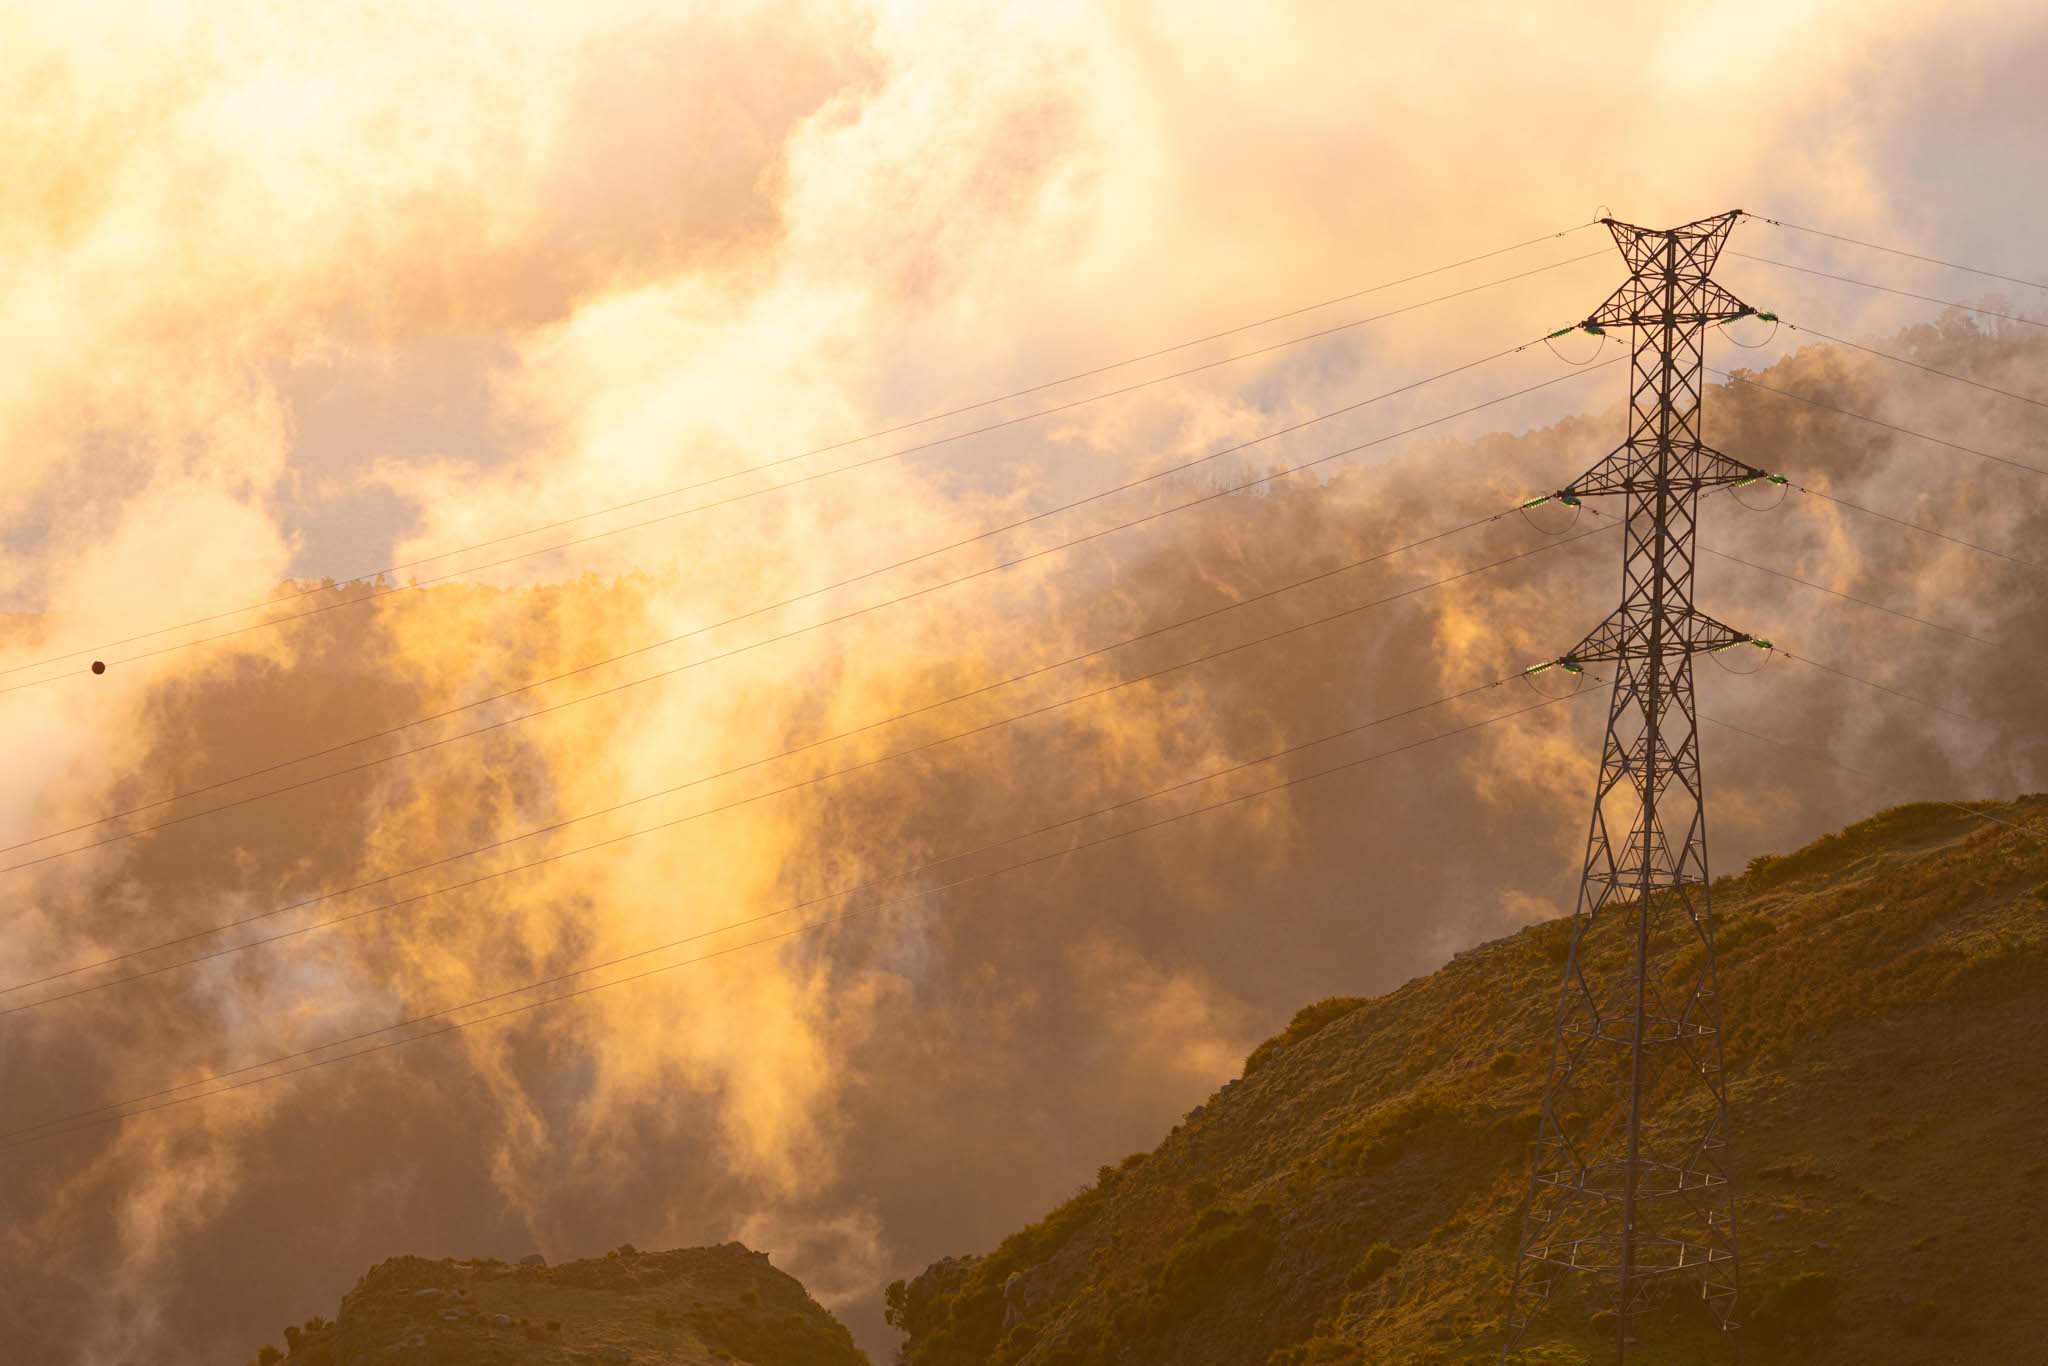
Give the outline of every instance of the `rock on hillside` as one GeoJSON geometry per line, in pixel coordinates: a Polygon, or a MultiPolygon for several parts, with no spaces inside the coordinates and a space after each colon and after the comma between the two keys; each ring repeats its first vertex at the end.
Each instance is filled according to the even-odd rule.
{"type": "MultiPolygon", "coordinates": [[[[1898,808],[1716,884],[1733,1146],[1745,1271],[1741,1339],[1749,1366],[2048,1361],[2048,1232],[2039,1223],[2048,1184],[2048,842],[1939,804],[1898,808]]],[[[1567,926],[1556,921],[1462,954],[1440,971],[1380,998],[1312,1005],[1154,1150],[1102,1168],[1095,1184],[985,1256],[948,1259],[888,1293],[908,1366],[1308,1366],[1315,1363],[1487,1362],[1494,1359],[1567,926]]],[[[1675,1301],[1637,1324],[1640,1366],[1730,1361],[1728,1346],[1675,1301]]],[[[1521,1360],[1557,1364],[1593,1360],[1599,1325],[1560,1294],[1547,1340],[1531,1337],[1521,1360]]],[[[2048,833],[2048,795],[1980,809],[2048,833]]]]}
{"type": "Polygon", "coordinates": [[[315,1319],[285,1330],[286,1352],[269,1345],[255,1359],[260,1366],[430,1366],[440,1362],[470,1366],[552,1366],[556,1363],[675,1363],[690,1366],[867,1366],[846,1328],[808,1295],[800,1282],[770,1266],[767,1256],[736,1244],[644,1254],[627,1245],[603,1257],[547,1267],[535,1256],[514,1265],[491,1259],[430,1261],[410,1256],[390,1259],[372,1268],[343,1300],[336,1320],[315,1319]]]}

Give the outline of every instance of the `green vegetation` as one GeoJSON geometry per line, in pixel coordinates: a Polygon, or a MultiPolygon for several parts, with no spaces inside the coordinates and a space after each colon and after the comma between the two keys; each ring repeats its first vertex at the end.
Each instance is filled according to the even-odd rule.
{"type": "MultiPolygon", "coordinates": [[[[1317,1001],[1246,1059],[1245,1074],[1150,1151],[1098,1169],[1097,1180],[984,1256],[949,1259],[886,1290],[886,1318],[907,1334],[902,1366],[1331,1366],[1395,1361],[1455,1366],[1493,1361],[1568,925],[1555,921],[1481,948],[1387,996],[1317,1001]]],[[[1832,1366],[2026,1360],[2048,1336],[2048,1307],[2028,1279],[2031,1214],[2048,1196],[2038,1137],[2048,1126],[2048,1056],[2035,1045],[2048,1008],[2048,846],[1930,803],[1894,809],[1715,884],[1713,897],[1746,1275],[1741,1337],[1750,1366],[1832,1366]]],[[[846,1332],[790,1279],[738,1245],[661,1254],[623,1246],[603,1257],[556,1267],[394,1258],[366,1274],[334,1322],[310,1318],[254,1358],[254,1366],[352,1366],[373,1361],[496,1363],[500,1366],[607,1360],[762,1366],[851,1366],[862,1361],[846,1332]]],[[[1675,1292],[1633,1323],[1639,1366],[1719,1366],[1727,1347],[1691,1297],[1675,1292]]],[[[1528,1366],[1581,1366],[1610,1353],[1617,1322],[1564,1286],[1528,1366]]],[[[1676,972],[1695,967],[1703,950],[1675,917],[1651,941],[1676,972]]],[[[2047,795],[1991,808],[2000,819],[2048,828],[2047,795]]]]}
{"type": "MultiPolygon", "coordinates": [[[[905,1354],[905,1366],[937,1366],[990,1360],[1005,1336],[1005,1302],[1011,1276],[1024,1268],[1043,1263],[1059,1254],[1130,1170],[1143,1163],[1144,1155],[1135,1155],[1118,1168],[1103,1168],[1103,1179],[1083,1189],[1040,1222],[1010,1236],[989,1257],[950,1265],[961,1272],[951,1285],[931,1284],[920,1294],[899,1280],[885,1290],[885,1319],[906,1332],[917,1346],[905,1354]]],[[[1018,1353],[1030,1344],[1012,1343],[1018,1353]]]]}
{"type": "Polygon", "coordinates": [[[1753,1317],[1753,1337],[1776,1346],[1811,1349],[1823,1343],[1836,1326],[1836,1306],[1839,1290],[1837,1279],[1831,1272],[1811,1271],[1799,1273],[1765,1291],[1753,1317]]]}
{"type": "Polygon", "coordinates": [[[1326,1027],[1369,1003],[1369,998],[1347,997],[1331,997],[1302,1008],[1281,1033],[1259,1045],[1247,1058],[1242,1075],[1250,1077],[1282,1050],[1305,1041],[1326,1027]]]}
{"type": "MultiPolygon", "coordinates": [[[[1751,914],[1726,918],[1716,925],[1714,939],[1717,963],[1725,964],[1743,949],[1775,931],[1778,926],[1764,915],[1751,914]]],[[[1678,956],[1675,970],[1682,974],[1694,972],[1704,962],[1705,952],[1703,947],[1696,943],[1685,947],[1678,956]]]]}
{"type": "Polygon", "coordinates": [[[1400,1259],[1400,1251],[1388,1243],[1382,1241],[1371,1247],[1352,1269],[1345,1281],[1347,1290],[1360,1289],[1377,1281],[1396,1265],[1400,1259]]]}
{"type": "Polygon", "coordinates": [[[711,1351],[744,1361],[785,1363],[789,1366],[829,1366],[854,1360],[851,1337],[845,1327],[826,1315],[792,1310],[769,1312],[722,1304],[701,1306],[688,1312],[687,1321],[711,1351]]]}
{"type": "Polygon", "coordinates": [[[1208,1305],[1263,1272],[1271,1256],[1273,1244],[1257,1225],[1271,1216],[1271,1207],[1262,1205],[1246,1212],[1212,1204],[1202,1212],[1147,1282],[1143,1318],[1147,1330],[1192,1318],[1208,1305]]]}
{"type": "Polygon", "coordinates": [[[1886,809],[1861,822],[1823,836],[1799,851],[1783,857],[1762,856],[1751,861],[1745,879],[1751,887],[1761,891],[1817,872],[1838,871],[1860,857],[1910,845],[1913,840],[1952,826],[1960,813],[1939,803],[1919,803],[1886,809]]]}
{"type": "MultiPolygon", "coordinates": [[[[1124,1366],[1328,1366],[1386,1362],[1460,1364],[1494,1360],[1568,924],[1553,921],[1464,955],[1443,971],[1371,1001],[1338,997],[1309,1006],[1247,1059],[1245,1074],[1143,1160],[1129,1160],[987,1257],[949,1260],[890,1290],[891,1320],[907,1331],[907,1366],[1124,1366]],[[1369,1006],[1371,1028],[1329,1026],[1369,1006]]],[[[1749,1366],[1910,1366],[2031,1359],[2048,1335],[2048,1307],[2029,1280],[2030,1212],[2047,1199],[2048,1061],[2036,1044],[2048,996],[2048,846],[1945,805],[1896,807],[1713,887],[1746,1278],[1741,1337],[1749,1366]]],[[[1674,1292],[1631,1326],[1640,1366],[1719,1366],[1728,1348],[1692,1296],[1674,1292]]],[[[1581,1366],[1612,1353],[1613,1315],[1561,1288],[1529,1366],[1581,1366]]],[[[1663,960],[1682,972],[1704,956],[1690,932],[1673,922],[1652,939],[1663,960]]],[[[2048,829],[2048,796],[1982,807],[2001,819],[2048,829]]]]}
{"type": "Polygon", "coordinates": [[[1321,1153],[1324,1168],[1349,1175],[1383,1168],[1398,1158],[1414,1136],[1425,1128],[1446,1128],[1460,1119],[1460,1107],[1448,1092],[1434,1088],[1404,1099],[1338,1134],[1321,1153]]]}
{"type": "Polygon", "coordinates": [[[335,1321],[314,1318],[284,1330],[286,1352],[267,1346],[255,1358],[256,1366],[378,1366],[388,1363],[488,1363],[492,1366],[546,1366],[574,1362],[666,1362],[697,1366],[774,1363],[778,1366],[867,1366],[846,1328],[810,1298],[799,1283],[740,1245],[643,1253],[627,1243],[606,1256],[553,1267],[484,1260],[439,1262],[400,1256],[373,1267],[344,1300],[335,1321]]]}

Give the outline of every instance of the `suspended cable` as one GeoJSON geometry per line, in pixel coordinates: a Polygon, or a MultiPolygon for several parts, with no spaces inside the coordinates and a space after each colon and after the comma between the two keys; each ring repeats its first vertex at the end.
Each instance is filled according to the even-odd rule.
{"type": "Polygon", "coordinates": [[[1702,544],[1701,549],[1716,557],[1908,621],[1969,640],[1996,649],[2004,649],[2003,645],[1967,631],[1896,609],[1874,601],[1846,593],[1789,573],[1784,572],[1702,544]]]}
{"type": "Polygon", "coordinates": [[[1991,722],[1866,678],[1806,656],[1801,656],[1781,647],[1778,652],[1786,658],[1931,710],[1995,730],[2001,729],[1991,722]]]}
{"type": "Polygon", "coordinates": [[[1724,656],[1726,652],[1721,650],[1709,650],[1705,657],[1721,671],[1734,677],[1750,677],[1761,671],[1775,654],[1776,646],[1766,643],[1762,645],[1763,655],[1746,668],[1739,668],[1727,662],[1724,656]]]}
{"type": "Polygon", "coordinates": [[[1784,503],[1789,489],[1790,480],[1781,475],[1776,480],[1767,484],[1772,501],[1761,504],[1752,504],[1744,494],[1741,485],[1728,485],[1728,496],[1747,511],[1754,513],[1766,513],[1775,510],[1784,503]]]}
{"type": "MultiPolygon", "coordinates": [[[[560,1003],[699,962],[811,932],[1017,871],[1071,858],[1075,854],[1313,782],[1569,700],[1556,698],[1535,703],[1123,830],[1066,845],[1037,856],[837,914],[739,944],[465,1020],[448,1017],[525,993],[563,985],[573,979],[673,950],[711,936],[771,920],[1067,826],[1208,780],[1197,779],[974,849],[935,860],[665,943],[427,1014],[143,1096],[83,1110],[0,1133],[0,1149],[7,1149],[194,1101],[560,1003]],[[301,1062],[319,1053],[438,1020],[437,1027],[334,1057],[301,1062]],[[245,1073],[297,1062],[297,1066],[251,1078],[245,1073]],[[216,1083],[228,1083],[187,1097],[174,1093],[216,1083]]],[[[1364,729],[1360,725],[1222,770],[1218,777],[1364,729]]],[[[1453,696],[1502,685],[1503,679],[1453,696]]]]}
{"type": "Polygon", "coordinates": [[[1775,314],[1770,317],[1771,331],[1764,340],[1756,343],[1742,342],[1731,330],[1725,321],[1716,324],[1717,329],[1728,342],[1742,349],[1756,350],[1768,347],[1776,339],[1782,320],[1775,314]]]}
{"type": "Polygon", "coordinates": [[[1803,332],[1835,344],[1878,357],[1987,392],[2018,400],[2039,407],[2048,408],[2048,401],[1991,385],[1868,346],[1831,335],[1807,325],[1787,322],[1783,325],[1793,331],[1803,332]]]}
{"type": "Polygon", "coordinates": [[[1766,384],[1739,374],[1733,374],[1707,366],[1707,370],[1730,383],[1743,385],[1918,439],[2014,468],[2041,475],[2048,475],[2048,469],[1936,437],[1766,384]]]}
{"type": "Polygon", "coordinates": [[[1746,211],[1743,216],[1783,228],[1835,240],[1870,249],[2028,287],[2048,290],[2048,285],[2038,280],[2029,280],[1853,238],[1746,211]]]}
{"type": "MultiPolygon", "coordinates": [[[[1928,626],[1954,634],[1964,636],[1980,643],[2003,649],[1998,643],[1943,624],[1902,612],[1871,601],[1853,596],[1798,577],[1775,570],[1706,546],[1701,546],[1706,553],[1801,584],[1807,587],[1928,626]]],[[[1795,654],[1781,646],[1773,646],[1774,650],[1785,657],[1860,684],[1892,695],[1924,707],[1937,711],[1977,724],[1997,729],[1993,723],[1955,710],[1807,657],[1795,654]]],[[[1593,508],[1597,516],[1606,517],[1610,515],[1593,508]]],[[[1609,525],[1619,525],[1619,522],[1610,521],[1609,525]]],[[[1887,516],[1885,520],[1898,520],[1887,516]]],[[[1829,501],[1840,501],[1830,497],[1829,501]]]]}
{"type": "MultiPolygon", "coordinates": [[[[1607,254],[1603,251],[1581,255],[1229,356],[791,479],[404,584],[390,585],[353,597],[190,640],[127,655],[111,663],[133,662],[354,606],[732,504],[1000,430],[1336,334],[1607,254]]],[[[469,551],[489,547],[716,484],[1010,399],[1186,348],[1318,308],[1442,272],[1531,244],[1511,247],[1202,338],[918,420],[680,486],[564,519],[355,577],[372,580],[469,551]]],[[[1,669],[0,676],[84,657],[174,632],[335,590],[324,585],[1,669]]],[[[68,675],[52,676],[2,688],[0,693],[40,685],[68,675]]]]}
{"type": "MultiPolygon", "coordinates": [[[[1968,447],[1832,405],[1786,390],[1778,389],[1755,380],[1707,366],[1708,371],[1728,383],[1739,383],[1864,422],[1992,461],[2036,473],[2048,473],[2048,471],[2005,457],[1968,447]]],[[[1813,487],[1789,482],[1789,487],[1801,493],[1810,495],[1849,509],[2030,569],[2048,571],[2048,566],[1880,511],[1813,487]]],[[[1949,378],[1962,378],[1935,371],[1949,378]]],[[[1830,342],[1841,339],[1827,337],[1830,342]]],[[[2013,393],[2013,397],[2026,397],[2013,393]]]]}
{"type": "MultiPolygon", "coordinates": [[[[1782,740],[1706,714],[1701,712],[1700,719],[1755,740],[1790,751],[1808,754],[1830,765],[1893,791],[1904,790],[1904,784],[1849,765],[1816,748],[1782,740]]],[[[1927,803],[1948,807],[1981,820],[2004,826],[2036,839],[2048,841],[2048,833],[1980,811],[1959,803],[1942,799],[1919,798],[1927,803]]]]}
{"type": "MultiPolygon", "coordinates": [[[[1705,553],[1858,605],[1976,642],[1998,650],[2005,648],[2002,644],[1967,631],[1896,609],[1747,559],[1702,543],[1699,548],[1705,553]]],[[[1594,515],[1606,518],[1612,515],[1593,507],[1594,515]]],[[[1621,525],[1618,521],[1609,524],[1621,525]]]]}
{"type": "MultiPolygon", "coordinates": [[[[391,901],[4,1008],[2,1017],[370,916],[612,846],[938,748],[1239,653],[1517,562],[1608,529],[1604,527],[1495,559],[1473,567],[1021,712],[615,836],[391,901]]],[[[997,687],[998,683],[846,732],[550,824],[416,866],[385,874],[205,929],[0,988],[4,995],[112,965],[354,893],[386,886],[393,881],[666,796],[997,687]]],[[[1247,599],[1018,676],[1028,678],[1248,604],[1247,599]]],[[[1267,598],[1389,556],[1400,551],[1386,552],[1258,596],[1267,598]]],[[[1406,550],[1508,515],[1504,512],[1400,548],[1406,550]]]]}
{"type": "Polygon", "coordinates": [[[1728,248],[1723,254],[1788,270],[1846,283],[1872,290],[1909,298],[2040,328],[2048,328],[2048,323],[2012,314],[1890,287],[1734,250],[1728,248]]]}
{"type": "MultiPolygon", "coordinates": [[[[1083,545],[1304,471],[1591,372],[1580,369],[1183,502],[876,602],[631,680],[461,732],[174,817],[118,835],[0,867],[5,872],[266,799],[497,730],[802,635],[1083,545]]],[[[5,852],[95,826],[383,738],[709,632],[930,557],[1119,491],[1110,490],[873,570],[741,614],[426,715],[383,730],[181,792],[88,822],[15,842],[5,852]]],[[[1191,467],[1311,424],[1310,419],[1131,483],[1122,489],[1191,467]]]]}
{"type": "Polygon", "coordinates": [[[2048,566],[1917,523],[1862,505],[1820,489],[1794,483],[1789,486],[1797,491],[1863,514],[2035,571],[2048,572],[2048,566]]]}

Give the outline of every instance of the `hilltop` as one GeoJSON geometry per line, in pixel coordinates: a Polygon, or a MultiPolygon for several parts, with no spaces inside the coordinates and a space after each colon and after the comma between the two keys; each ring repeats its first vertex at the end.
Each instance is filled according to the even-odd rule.
{"type": "Polygon", "coordinates": [[[555,1363],[670,1363],[697,1366],[868,1366],[845,1327],[811,1298],[798,1281],[770,1265],[766,1254],[734,1244],[642,1254],[628,1245],[601,1257],[547,1267],[537,1255],[512,1264],[492,1259],[432,1261],[403,1255],[378,1264],[343,1298],[336,1319],[315,1318],[285,1329],[286,1351],[267,1345],[255,1360],[258,1366],[427,1366],[437,1362],[484,1366],[551,1366],[555,1363]]]}
{"type": "MultiPolygon", "coordinates": [[[[1462,954],[1439,971],[1379,998],[1319,1001],[1250,1055],[1242,1075],[1190,1112],[1156,1149],[1102,1167],[1095,1183],[988,1254],[947,1259],[888,1291],[890,1321],[907,1331],[906,1366],[1314,1366],[1325,1363],[1485,1362],[1494,1358],[1567,925],[1556,920],[1462,954]]],[[[1765,857],[1716,884],[1735,1175],[1745,1262],[1742,1339],[1750,1365],[2040,1361],[2048,1333],[2048,1279],[2034,1215],[2048,1198],[2048,843],[1942,804],[1894,808],[1785,857],[1765,857]]],[[[1730,1361],[1725,1345],[1675,1307],[1644,1320],[1633,1360],[1651,1366],[1730,1361]]],[[[1523,1357],[1557,1366],[1590,1360],[1599,1331],[1582,1309],[1558,1306],[1565,1337],[1523,1357]]],[[[2048,831],[2048,794],[1977,808],[2002,820],[2048,831]]]]}

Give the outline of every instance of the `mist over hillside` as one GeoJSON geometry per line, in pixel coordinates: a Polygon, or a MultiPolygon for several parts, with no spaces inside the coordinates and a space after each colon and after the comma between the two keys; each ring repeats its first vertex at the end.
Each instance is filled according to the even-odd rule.
{"type": "MultiPolygon", "coordinates": [[[[2048,1333],[2031,1213],[2048,1184],[2038,1137],[2048,1120],[2048,1069],[2033,1043],[2048,1002],[2048,794],[2008,804],[1900,806],[1717,884],[1738,1235],[1744,1256],[1740,1359],[1763,1366],[2035,1360],[2048,1333]]],[[[906,1366],[1086,1366],[1123,1361],[1232,1364],[1496,1361],[1567,921],[1551,921],[1464,953],[1440,970],[1379,998],[1333,998],[1308,1007],[1154,1147],[1108,1163],[1073,1198],[980,1256],[947,1259],[888,1291],[892,1319],[907,1330],[906,1366]]],[[[1694,1289],[1680,1286],[1632,1322],[1633,1359],[1659,1366],[1700,1366],[1734,1359],[1694,1289]]],[[[1613,1316],[1566,1278],[1516,1360],[1562,1365],[1612,1359],[1613,1316]]]]}
{"type": "MultiPolygon", "coordinates": [[[[234,1366],[292,1322],[311,1354],[356,1285],[552,1294],[521,1258],[621,1274],[619,1249],[754,1248],[878,1366],[901,1344],[885,1286],[986,1297],[925,1268],[996,1246],[1183,1120],[1310,1003],[1374,1000],[1564,913],[1576,897],[1606,691],[1550,661],[1614,608],[1622,543],[1609,506],[1528,505],[1611,454],[1628,429],[1631,327],[1600,301],[1659,293],[1643,244],[1729,232],[1703,288],[1726,307],[1662,309],[1705,349],[1704,441],[1782,479],[1703,500],[1697,607],[1774,645],[1698,665],[1712,869],[1730,873],[1901,802],[2007,801],[2048,787],[2040,681],[2048,671],[2048,140],[2039,137],[2048,7],[1989,0],[1489,6],[1292,5],[796,0],[714,5],[74,0],[9,8],[0,59],[0,955],[0,1364],[234,1366]]],[[[1107,1225],[1101,1195],[1061,1218],[1137,1260],[1084,1275],[1052,1253],[1000,1313],[1082,1353],[1179,1323],[1182,1269],[1227,1263],[1247,1286],[1312,1261],[1271,1212],[1219,1186],[1212,1200],[1160,1189],[1153,1233],[1107,1225]],[[1062,1296],[1084,1284],[1118,1301],[1121,1320],[1062,1296]]],[[[1506,1042],[1501,1098],[1458,1071],[1438,1191],[1359,1250],[1341,1296],[1319,1269],[1277,1300],[1286,1341],[1231,1321],[1219,1344],[1325,1355],[1425,1312],[1484,1318],[1428,1270],[1452,1190],[1492,1217],[1494,1139],[1458,1145],[1475,1113],[1515,1108],[1530,1044],[1506,1042]]],[[[690,1328],[685,1251],[637,1257],[617,1302],[586,1307],[623,1337],[418,1314],[375,1350],[481,1350],[537,1361],[599,1351],[774,1354],[690,1328]]],[[[1317,1041],[1298,1030],[1217,1111],[1231,1117],[1317,1041]]],[[[1842,1276],[1842,1312],[1907,1333],[1925,1310],[1862,1302],[1842,1276]]],[[[965,1337],[919,1328],[919,1353],[1041,1350],[965,1337]]],[[[1318,1007],[1331,1041],[1376,1016],[1318,1007]]]]}
{"type": "MultiPolygon", "coordinates": [[[[766,1248],[876,1346],[882,1283],[1025,1222],[1111,1154],[1141,1148],[1307,999],[1376,993],[1569,904],[1601,717],[1587,695],[1242,805],[507,1021],[23,1150],[0,1199],[11,1228],[6,1333],[42,1345],[104,1335],[242,1344],[258,1332],[242,1302],[319,1307],[393,1245],[466,1256],[745,1240],[766,1248]],[[125,1287],[125,1310],[88,1330],[61,1287],[93,1275],[125,1287]],[[302,1257],[255,1256],[275,1208],[324,1231],[302,1257]]],[[[1612,594],[1618,545],[1589,513],[1560,538],[1554,507],[1514,516],[854,738],[286,918],[285,926],[365,910],[346,924],[12,1017],[1,1082],[24,1123],[323,1043],[928,863],[1505,676],[1576,641],[1612,594]],[[376,903],[664,821],[1093,690],[1396,593],[1386,604],[1029,719],[474,888],[378,911],[376,903]],[[1528,551],[1443,587],[1408,590],[1528,551]]],[[[1002,574],[746,656],[763,689],[731,710],[720,663],[32,870],[10,915],[16,977],[34,976],[437,859],[962,692],[1499,511],[1567,480],[1612,445],[1620,420],[1611,408],[1520,436],[1411,438],[1319,484],[1295,475],[1093,543],[1087,572],[1002,574]],[[717,720],[643,770],[632,741],[696,703],[717,720]]],[[[1715,867],[1738,867],[1887,800],[2038,788],[2048,756],[2032,725],[2048,621],[2040,572],[1796,492],[1773,512],[1710,499],[1703,544],[1996,643],[1995,648],[1709,556],[1701,607],[1788,650],[1940,704],[1940,714],[1781,657],[1746,679],[1702,671],[1703,710],[1827,758],[1705,728],[1715,867]]],[[[449,584],[293,624],[287,661],[245,655],[155,684],[135,703],[120,778],[88,766],[48,793],[35,829],[55,827],[356,737],[673,631],[659,582],[631,575],[512,590],[449,584]],[[440,668],[415,667],[414,642],[432,638],[440,668]]],[[[2048,520],[2026,474],[1740,384],[1707,395],[1707,439],[1801,484],[2025,559],[2048,520]]],[[[1760,382],[2015,459],[2048,462],[2008,400],[1958,400],[1940,379],[1817,345],[1755,376],[1760,382]]],[[[828,904],[850,911],[1541,700],[1518,684],[828,904]]],[[[1875,344],[2025,392],[2048,358],[2037,329],[1946,320],[1875,344]]],[[[1046,543],[1286,464],[1286,450],[1033,533],[1046,543]]],[[[542,706],[694,658],[686,649],[542,690],[542,706]]],[[[408,745],[455,732],[463,717],[405,733],[408,745]]]]}

